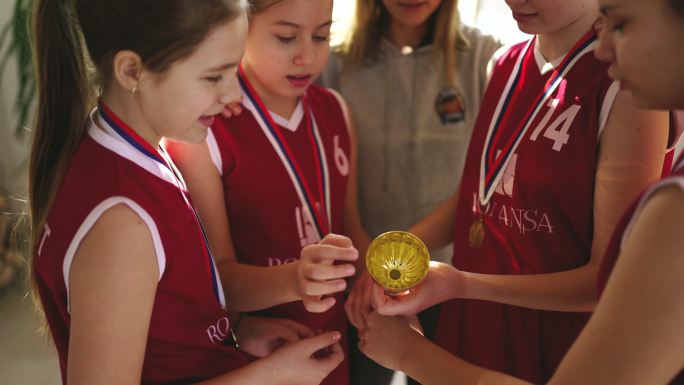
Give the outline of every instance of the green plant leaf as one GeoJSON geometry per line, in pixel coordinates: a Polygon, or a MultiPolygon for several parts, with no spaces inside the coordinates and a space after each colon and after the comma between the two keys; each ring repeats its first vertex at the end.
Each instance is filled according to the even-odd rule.
{"type": "MultiPolygon", "coordinates": [[[[3,28],[0,34],[0,49],[6,46],[5,50],[0,52],[0,75],[5,73],[10,59],[15,57],[17,65],[18,90],[16,95],[15,106],[19,118],[15,130],[15,136],[21,139],[26,131],[24,128],[31,117],[33,101],[35,94],[35,78],[32,65],[32,54],[29,27],[30,13],[32,5],[32,0],[15,0],[13,16],[9,23],[3,28]]],[[[2,77],[0,76],[0,84],[2,77]]]]}

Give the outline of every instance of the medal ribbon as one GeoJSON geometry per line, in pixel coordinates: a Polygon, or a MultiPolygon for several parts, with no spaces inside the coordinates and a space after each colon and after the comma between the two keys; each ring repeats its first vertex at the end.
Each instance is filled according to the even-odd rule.
{"type": "Polygon", "coordinates": [[[514,131],[514,133],[504,145],[500,153],[495,156],[495,150],[502,140],[503,130],[499,129],[509,121],[512,110],[516,107],[514,101],[514,95],[518,94],[521,76],[524,71],[523,60],[527,54],[531,45],[535,43],[536,37],[529,41],[518,58],[513,71],[514,76],[510,76],[494,113],[485,142],[485,146],[481,160],[479,198],[483,206],[489,202],[514,152],[542,107],[561,83],[563,79],[572,67],[584,54],[592,49],[597,37],[593,29],[580,39],[564,58],[558,67],[554,69],[543,90],[531,105],[527,112],[514,131]]]}
{"type": "Polygon", "coordinates": [[[154,148],[124,122],[100,99],[98,102],[98,110],[103,120],[122,138],[134,148],[149,158],[157,162],[167,169],[174,175],[179,187],[179,193],[183,199],[186,205],[193,213],[195,217],[198,231],[203,239],[205,247],[205,267],[209,275],[215,297],[221,306],[225,308],[225,298],[206,233],[198,214],[193,206],[188,199],[183,190],[184,183],[172,163],[166,161],[166,159],[159,151],[154,148]]]}
{"type": "Polygon", "coordinates": [[[320,203],[325,208],[321,211],[316,203],[316,199],[292,151],[283,136],[280,127],[274,122],[270,113],[245,75],[243,67],[239,65],[238,78],[244,93],[254,106],[258,114],[255,118],[260,118],[263,124],[259,124],[281,160],[289,176],[303,206],[308,212],[320,240],[328,234],[331,215],[330,200],[329,174],[325,152],[319,131],[315,125],[305,96],[301,97],[306,128],[312,148],[315,162],[316,180],[319,194],[318,198],[320,203]]]}

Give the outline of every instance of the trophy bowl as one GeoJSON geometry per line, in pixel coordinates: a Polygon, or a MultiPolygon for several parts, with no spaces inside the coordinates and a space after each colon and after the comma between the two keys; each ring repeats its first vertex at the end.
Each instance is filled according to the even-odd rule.
{"type": "Polygon", "coordinates": [[[421,282],[426,275],[429,267],[430,256],[426,246],[418,237],[410,233],[402,231],[390,231],[380,235],[371,242],[366,253],[366,266],[371,276],[379,285],[383,286],[388,294],[395,295],[407,291],[421,282]]]}

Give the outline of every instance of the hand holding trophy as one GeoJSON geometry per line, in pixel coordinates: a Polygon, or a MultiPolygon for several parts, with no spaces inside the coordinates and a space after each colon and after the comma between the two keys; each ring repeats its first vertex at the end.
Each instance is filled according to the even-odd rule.
{"type": "Polygon", "coordinates": [[[366,266],[371,276],[379,285],[383,286],[388,295],[397,295],[403,293],[420,283],[427,274],[430,258],[427,248],[421,240],[411,233],[400,231],[391,231],[380,235],[371,242],[366,253],[366,266]]]}

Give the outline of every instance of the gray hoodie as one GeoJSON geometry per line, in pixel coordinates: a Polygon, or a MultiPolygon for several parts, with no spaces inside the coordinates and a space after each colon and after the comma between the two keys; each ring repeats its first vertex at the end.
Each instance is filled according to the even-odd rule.
{"type": "MultiPolygon", "coordinates": [[[[458,48],[455,88],[448,85],[441,53],[435,51],[433,45],[424,46],[407,53],[383,39],[376,60],[360,68],[344,72],[341,54],[333,53],[319,82],[340,92],[347,102],[357,127],[359,194],[359,203],[363,224],[371,237],[390,230],[406,229],[421,219],[454,193],[459,183],[470,138],[487,81],[486,69],[489,61],[500,45],[493,37],[482,35],[477,29],[462,27],[462,34],[469,42],[468,47],[458,48]]],[[[433,255],[434,259],[447,260],[451,257],[449,250],[433,255]]]]}

